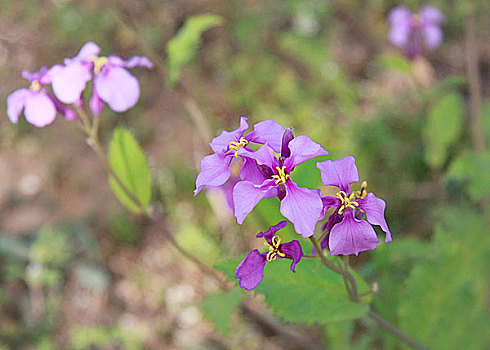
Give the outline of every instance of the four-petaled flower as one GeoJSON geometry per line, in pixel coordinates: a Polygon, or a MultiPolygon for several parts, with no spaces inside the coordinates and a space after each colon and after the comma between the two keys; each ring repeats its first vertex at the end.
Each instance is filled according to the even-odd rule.
{"type": "Polygon", "coordinates": [[[388,19],[391,25],[389,36],[391,43],[404,49],[405,55],[412,59],[420,55],[422,51],[422,38],[424,39],[425,45],[428,49],[432,50],[438,47],[442,40],[442,34],[441,25],[444,20],[444,16],[437,8],[430,6],[423,7],[418,14],[412,15],[406,7],[402,6],[398,6],[391,10],[388,16],[388,19]]]}
{"type": "Polygon", "coordinates": [[[139,84],[136,78],[129,73],[125,68],[129,68],[140,66],[152,69],[153,65],[148,58],[141,56],[135,56],[126,61],[116,56],[99,56],[100,49],[94,42],[88,42],[81,49],[76,57],[64,60],[65,66],[56,65],[52,68],[57,70],[52,83],[54,94],[64,103],[77,103],[81,100],[81,95],[86,86],[87,82],[91,79],[93,73],[93,93],[89,103],[92,111],[94,115],[99,115],[103,108],[105,101],[111,109],[117,112],[123,112],[134,106],[139,99],[140,91],[139,84]]]}
{"type": "Polygon", "coordinates": [[[245,150],[241,153],[255,160],[262,175],[262,183],[256,183],[249,181],[242,181],[235,185],[233,194],[235,209],[235,214],[238,223],[242,224],[246,217],[262,199],[278,196],[281,201],[280,212],[290,221],[294,224],[295,231],[305,238],[313,235],[316,224],[324,216],[322,202],[319,190],[298,187],[290,175],[296,166],[312,158],[329,154],[320,145],[304,135],[294,138],[289,128],[284,132],[281,150],[281,156],[277,158],[272,147],[266,143],[253,153],[245,150]]]}
{"type": "Polygon", "coordinates": [[[26,120],[31,124],[37,127],[43,127],[50,124],[55,120],[57,111],[65,116],[65,118],[71,120],[76,119],[75,112],[62,104],[47,91],[44,86],[51,83],[53,78],[53,70],[43,67],[40,71],[34,73],[27,71],[22,72],[23,77],[28,80],[30,85],[29,89],[24,88],[16,90],[7,97],[7,113],[9,120],[13,123],[17,123],[20,115],[23,109],[26,120]]]}
{"type": "Polygon", "coordinates": [[[268,262],[280,258],[286,258],[292,260],[291,267],[292,272],[295,272],[295,266],[301,259],[303,255],[302,249],[300,243],[296,240],[286,243],[281,243],[280,237],[275,235],[276,232],[285,227],[287,223],[285,220],[271,227],[268,231],[257,234],[256,238],[263,238],[266,240],[265,245],[269,248],[268,252],[261,253],[256,249],[250,252],[238,265],[235,272],[235,278],[238,278],[240,287],[249,290],[254,289],[262,281],[265,265],[268,262]]]}
{"type": "Polygon", "coordinates": [[[357,254],[362,251],[375,249],[379,241],[374,230],[371,225],[379,225],[386,234],[385,242],[390,242],[392,238],[385,219],[384,214],[386,204],[382,199],[378,198],[372,193],[366,193],[366,183],[364,182],[360,191],[351,192],[350,184],[360,181],[354,157],[350,156],[334,161],[329,160],[316,163],[320,170],[322,183],[326,186],[335,186],[340,189],[335,198],[329,196],[322,198],[325,212],[329,207],[336,207],[335,212],[330,216],[325,228],[330,231],[322,242],[322,248],[329,246],[331,255],[346,255],[357,254]],[[367,221],[361,220],[365,213],[367,221]]]}
{"type": "Polygon", "coordinates": [[[232,132],[224,131],[218,136],[213,139],[210,145],[215,153],[204,157],[201,161],[200,166],[200,172],[197,177],[194,195],[196,195],[206,186],[222,186],[231,176],[230,165],[233,159],[242,159],[243,163],[240,173],[241,180],[248,180],[256,183],[262,181],[262,176],[257,168],[255,164],[255,160],[249,156],[254,151],[247,145],[252,142],[262,144],[267,142],[275,149],[279,151],[281,146],[281,141],[284,131],[284,127],[272,120],[268,120],[260,122],[254,125],[253,131],[244,136],[245,131],[248,129],[247,118],[243,116],[240,120],[240,127],[232,132]]]}

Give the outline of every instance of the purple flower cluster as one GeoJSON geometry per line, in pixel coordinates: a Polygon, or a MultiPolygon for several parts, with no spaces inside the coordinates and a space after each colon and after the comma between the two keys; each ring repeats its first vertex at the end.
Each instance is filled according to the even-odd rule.
{"type": "Polygon", "coordinates": [[[418,14],[412,14],[405,6],[398,6],[391,10],[388,17],[391,27],[389,34],[389,38],[391,43],[399,47],[403,48],[406,56],[412,59],[422,54],[422,41],[424,41],[426,48],[430,50],[436,49],[442,43],[442,35],[441,25],[444,21],[444,17],[440,11],[436,8],[431,6],[426,6],[422,8],[418,14]]]}
{"type": "Polygon", "coordinates": [[[140,66],[152,68],[153,64],[145,57],[135,56],[126,61],[116,56],[99,56],[100,49],[94,42],[88,42],[81,49],[77,56],[73,58],[66,58],[63,65],[56,65],[48,69],[44,66],[39,72],[33,73],[24,70],[23,76],[29,83],[29,88],[16,90],[7,99],[7,114],[11,122],[16,123],[23,109],[27,121],[39,128],[50,124],[55,120],[57,112],[69,120],[76,120],[76,114],[67,104],[82,106],[83,102],[82,94],[91,78],[93,82],[92,96],[89,103],[92,113],[99,116],[106,102],[113,111],[122,112],[134,106],[139,99],[140,91],[138,81],[125,68],[140,66]],[[48,90],[46,86],[51,84],[53,93],[48,90]]]}
{"type": "MultiPolygon", "coordinates": [[[[272,119],[255,124],[252,132],[245,134],[248,127],[247,118],[241,117],[239,128],[230,132],[224,131],[209,144],[215,153],[202,158],[201,170],[197,177],[194,195],[198,194],[204,187],[221,188],[228,192],[232,189],[232,206],[237,221],[240,225],[263,198],[277,197],[280,201],[280,213],[294,225],[295,232],[306,238],[313,236],[318,222],[324,219],[329,208],[334,209],[324,226],[325,236],[321,243],[322,248],[329,248],[331,255],[357,255],[363,251],[375,249],[379,241],[372,225],[379,225],[386,234],[386,242],[391,242],[391,235],[384,217],[385,202],[366,190],[367,185],[363,181],[361,190],[352,192],[350,188],[351,184],[360,181],[354,157],[350,156],[336,161],[329,160],[317,163],[324,186],[336,186],[338,191],[335,197],[323,196],[321,190],[299,187],[293,180],[293,169],[306,161],[329,153],[323,147],[305,135],[295,137],[291,129],[283,127],[272,119]],[[239,179],[231,174],[230,166],[241,166],[239,179]],[[258,144],[258,149],[251,147],[253,143],[258,144]]],[[[240,279],[240,286],[246,289],[253,289],[261,282],[265,263],[282,257],[293,260],[292,271],[303,255],[299,241],[284,243],[275,234],[278,230],[286,226],[286,220],[257,235],[265,239],[270,252],[260,253],[257,249],[250,252],[237,268],[235,277],[240,279]]]]}

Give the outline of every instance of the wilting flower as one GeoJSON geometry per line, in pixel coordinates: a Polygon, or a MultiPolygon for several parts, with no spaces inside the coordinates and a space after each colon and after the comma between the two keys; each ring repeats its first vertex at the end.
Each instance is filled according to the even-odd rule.
{"type": "Polygon", "coordinates": [[[422,37],[426,47],[431,50],[435,49],[441,44],[442,38],[442,34],[441,25],[444,20],[444,16],[437,8],[430,6],[423,7],[418,14],[412,15],[406,7],[402,6],[398,6],[391,10],[388,16],[391,27],[389,35],[390,42],[399,47],[403,48],[407,57],[414,58],[422,53],[422,37]]]}
{"type": "Polygon", "coordinates": [[[282,135],[285,129],[280,124],[272,120],[268,120],[260,122],[254,125],[254,131],[251,132],[244,136],[245,132],[248,128],[247,118],[243,116],[240,120],[240,127],[232,132],[224,131],[218,136],[213,139],[210,145],[215,153],[204,157],[201,161],[200,166],[200,172],[197,177],[194,195],[196,195],[206,186],[221,186],[229,179],[231,174],[230,167],[232,160],[243,160],[243,165],[240,171],[240,177],[242,180],[246,179],[253,182],[262,181],[262,176],[257,168],[255,164],[255,160],[248,156],[254,151],[247,145],[252,142],[262,144],[266,142],[270,144],[274,149],[280,151],[282,135]]]}
{"type": "Polygon", "coordinates": [[[320,170],[322,183],[326,186],[335,186],[340,189],[334,198],[329,196],[322,198],[325,212],[329,207],[336,207],[335,212],[330,216],[325,228],[329,233],[321,243],[324,249],[328,244],[331,255],[346,255],[357,254],[362,251],[375,249],[379,241],[374,230],[371,225],[379,225],[386,234],[385,242],[390,242],[392,238],[385,219],[384,214],[386,204],[382,199],[378,198],[372,193],[367,193],[366,189],[367,185],[364,181],[360,191],[351,192],[350,184],[360,181],[354,157],[349,156],[339,160],[318,162],[317,166],[320,170]],[[366,215],[367,221],[361,220],[366,215]]]}
{"type": "Polygon", "coordinates": [[[50,84],[53,78],[53,70],[49,70],[44,66],[40,71],[34,73],[27,71],[22,72],[23,77],[30,82],[29,89],[23,88],[17,90],[8,96],[7,101],[7,115],[12,123],[17,123],[20,115],[23,109],[27,121],[37,127],[43,127],[50,124],[55,120],[57,111],[70,120],[76,119],[76,114],[69,108],[60,103],[58,100],[49,94],[44,85],[50,84]]]}
{"type": "MultiPolygon", "coordinates": [[[[266,143],[255,152],[248,152],[248,156],[255,160],[262,175],[262,183],[255,183],[248,181],[241,181],[235,186],[233,194],[237,222],[241,224],[252,210],[262,199],[277,196],[281,201],[280,212],[293,223],[296,232],[306,238],[312,236],[317,222],[323,218],[322,213],[323,206],[320,195],[320,190],[315,190],[299,187],[292,180],[290,175],[296,166],[312,158],[329,154],[321,146],[305,135],[294,138],[292,131],[288,128],[284,133],[279,160],[270,146],[266,143]]],[[[248,151],[244,150],[243,155],[248,151]]]]}
{"type": "Polygon", "coordinates": [[[86,86],[87,82],[92,78],[92,73],[94,78],[93,85],[93,92],[90,102],[90,108],[95,115],[100,114],[103,108],[103,102],[107,103],[111,109],[118,112],[122,112],[127,110],[135,105],[139,98],[140,92],[139,84],[136,78],[129,73],[125,68],[130,68],[138,66],[152,68],[153,65],[148,58],[141,56],[135,56],[126,61],[116,56],[103,56],[99,57],[100,49],[94,42],[88,42],[81,49],[76,57],[64,60],[65,66],[54,66],[57,71],[52,84],[55,95],[64,103],[77,103],[81,99],[81,95],[86,86]]]}
{"type": "Polygon", "coordinates": [[[256,249],[250,252],[238,265],[235,272],[235,278],[238,278],[240,287],[249,290],[254,289],[262,281],[265,265],[268,262],[280,258],[286,258],[292,260],[291,267],[292,272],[295,272],[295,266],[301,259],[303,255],[302,249],[300,243],[296,240],[286,243],[281,243],[280,237],[275,235],[276,232],[285,227],[287,223],[285,220],[272,227],[267,231],[258,233],[256,238],[263,238],[266,240],[265,245],[269,248],[268,252],[261,253],[256,249]]]}

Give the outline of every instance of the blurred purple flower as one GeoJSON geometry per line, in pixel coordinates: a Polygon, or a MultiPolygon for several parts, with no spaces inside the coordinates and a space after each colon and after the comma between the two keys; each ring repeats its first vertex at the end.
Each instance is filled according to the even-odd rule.
{"type": "Polygon", "coordinates": [[[420,55],[422,51],[422,37],[426,46],[430,51],[436,48],[441,44],[443,34],[441,28],[444,18],[442,14],[437,8],[430,6],[423,7],[418,14],[412,15],[406,7],[402,6],[398,6],[391,10],[388,16],[391,27],[389,35],[390,42],[395,45],[404,49],[405,55],[412,59],[420,55]]]}
{"type": "Polygon", "coordinates": [[[255,160],[249,156],[254,151],[247,145],[252,142],[262,144],[267,142],[275,149],[280,151],[282,135],[285,129],[280,124],[272,120],[268,120],[260,122],[254,125],[254,130],[243,137],[243,135],[248,128],[247,117],[241,117],[239,128],[230,132],[224,131],[218,136],[213,139],[210,145],[215,153],[204,157],[201,161],[200,166],[200,172],[197,177],[196,182],[195,196],[206,186],[221,186],[231,177],[230,164],[235,159],[240,159],[244,161],[240,173],[240,179],[254,182],[262,182],[263,178],[255,164],[255,160]]]}
{"type": "Polygon", "coordinates": [[[51,83],[54,71],[43,66],[40,71],[34,73],[27,71],[22,72],[23,77],[29,81],[30,85],[29,89],[24,88],[16,90],[7,97],[7,113],[9,120],[13,123],[17,123],[20,115],[23,109],[26,120],[31,124],[37,127],[43,127],[50,124],[55,120],[57,111],[67,119],[72,120],[76,119],[76,115],[73,110],[63,105],[46,90],[43,86],[51,83]]]}
{"type": "Polygon", "coordinates": [[[281,201],[280,212],[293,223],[296,232],[306,238],[313,235],[316,224],[324,215],[322,202],[319,190],[298,187],[289,176],[296,166],[312,158],[329,154],[321,146],[305,135],[294,138],[289,128],[284,132],[280,159],[276,158],[274,151],[267,143],[254,152],[242,151],[244,155],[248,152],[248,156],[255,160],[262,175],[262,181],[258,183],[247,181],[241,181],[235,186],[233,196],[237,221],[240,225],[257,204],[263,199],[277,196],[281,201]]]}
{"type": "Polygon", "coordinates": [[[322,248],[329,246],[331,255],[346,255],[357,254],[362,251],[375,249],[379,241],[374,230],[371,225],[379,225],[386,234],[385,242],[391,242],[392,238],[385,219],[384,214],[386,204],[382,199],[378,198],[372,193],[366,193],[366,183],[364,182],[360,191],[351,192],[350,184],[360,181],[354,157],[349,156],[342,159],[334,161],[329,160],[317,163],[317,167],[320,169],[322,182],[325,186],[335,186],[340,189],[335,198],[328,196],[322,198],[325,211],[332,207],[336,208],[335,212],[330,216],[324,229],[331,230],[321,243],[322,248]],[[366,213],[367,221],[361,220],[366,213]]]}
{"type": "Polygon", "coordinates": [[[296,240],[286,243],[281,243],[281,240],[279,236],[275,236],[275,233],[286,226],[287,222],[283,221],[271,227],[268,231],[257,234],[256,238],[263,238],[266,240],[265,245],[269,248],[268,252],[261,253],[256,249],[250,252],[238,265],[235,272],[235,278],[238,278],[240,287],[249,290],[254,289],[262,280],[266,262],[281,258],[286,258],[292,260],[291,266],[291,270],[294,274],[296,264],[300,261],[303,255],[302,249],[300,243],[296,240]]]}
{"type": "Polygon", "coordinates": [[[96,115],[100,114],[104,106],[104,102],[108,104],[111,109],[117,112],[123,112],[134,106],[139,99],[140,91],[138,80],[125,69],[140,66],[152,69],[153,65],[148,58],[141,56],[135,56],[126,61],[116,56],[103,56],[99,57],[100,49],[94,42],[88,42],[81,49],[77,56],[73,58],[64,60],[65,66],[54,66],[58,73],[54,76],[52,84],[55,95],[64,103],[78,103],[85,88],[88,81],[94,76],[93,87],[93,93],[89,103],[92,112],[96,115]]]}

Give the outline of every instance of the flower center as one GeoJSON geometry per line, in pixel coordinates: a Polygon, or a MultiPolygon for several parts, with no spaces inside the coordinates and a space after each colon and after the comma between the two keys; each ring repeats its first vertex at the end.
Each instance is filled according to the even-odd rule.
{"type": "Polygon", "coordinates": [[[341,200],[341,204],[342,204],[338,211],[339,214],[342,214],[344,210],[351,209],[355,209],[355,208],[360,205],[354,200],[357,194],[353,193],[349,196],[343,191],[339,191],[336,195],[337,198],[341,200]]]}
{"type": "Polygon", "coordinates": [[[238,157],[238,151],[240,147],[245,147],[249,142],[243,137],[241,137],[239,142],[231,141],[229,144],[229,149],[234,150],[235,150],[235,157],[238,157]]]}
{"type": "Polygon", "coordinates": [[[269,248],[269,252],[268,252],[266,257],[267,261],[271,261],[276,259],[278,255],[281,257],[285,257],[285,253],[280,252],[279,247],[281,243],[281,238],[278,236],[273,236],[271,242],[273,244],[270,244],[266,241],[264,244],[269,248]]]}
{"type": "Polygon", "coordinates": [[[41,86],[38,80],[33,80],[29,88],[31,90],[36,92],[41,90],[41,86]]]}
{"type": "Polygon", "coordinates": [[[277,174],[272,176],[273,179],[276,179],[275,183],[276,185],[282,182],[284,185],[289,178],[290,177],[289,174],[286,174],[286,167],[284,166],[283,165],[281,169],[279,166],[276,166],[277,174]]]}
{"type": "Polygon", "coordinates": [[[100,57],[95,56],[91,58],[91,60],[94,64],[94,70],[95,74],[99,74],[104,65],[108,63],[108,58],[104,56],[100,57]]]}

